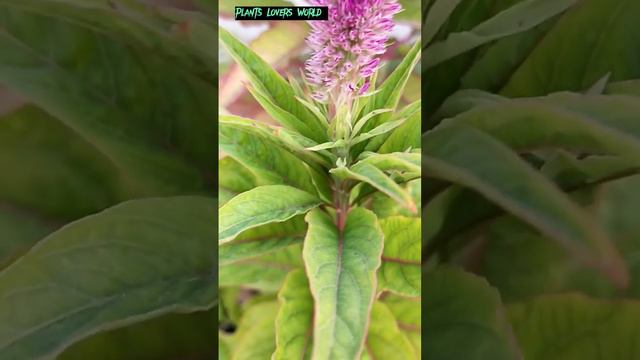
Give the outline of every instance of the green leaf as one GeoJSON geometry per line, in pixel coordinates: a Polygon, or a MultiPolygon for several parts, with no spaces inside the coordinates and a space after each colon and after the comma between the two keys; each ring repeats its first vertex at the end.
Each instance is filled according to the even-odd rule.
{"type": "Polygon", "coordinates": [[[256,125],[253,121],[227,116],[221,117],[219,124],[219,148],[256,174],[263,184],[284,184],[304,190],[313,194],[317,192],[311,177],[310,171],[300,157],[286,149],[278,140],[276,136],[268,132],[266,128],[256,125]]]}
{"type": "Polygon", "coordinates": [[[312,346],[313,307],[313,299],[309,289],[309,283],[306,275],[303,269],[291,271],[286,279],[284,284],[278,295],[279,300],[281,305],[276,320],[276,350],[271,358],[273,360],[304,359],[310,358],[312,346]]]}
{"type": "Polygon", "coordinates": [[[422,303],[421,298],[417,297],[413,298],[403,297],[387,292],[381,300],[389,309],[393,314],[398,326],[401,330],[409,339],[417,355],[421,354],[421,341],[422,343],[421,334],[421,311],[422,303]]]}
{"type": "Polygon", "coordinates": [[[168,62],[166,58],[143,56],[146,52],[134,46],[126,46],[110,37],[69,23],[4,6],[1,10],[4,30],[0,38],[0,80],[8,86],[63,123],[112,162],[112,166],[122,172],[128,190],[138,195],[154,196],[203,191],[211,173],[211,164],[215,158],[215,145],[210,141],[215,135],[215,125],[209,121],[215,111],[204,101],[215,95],[214,86],[168,62]],[[148,76],[154,73],[163,73],[161,77],[148,76]],[[33,34],[46,34],[46,37],[34,37],[33,34]]]}
{"type": "Polygon", "coordinates": [[[617,360],[637,358],[640,354],[637,346],[637,334],[640,329],[638,322],[640,315],[640,305],[639,301],[623,300],[610,301],[591,299],[579,294],[541,296],[530,302],[509,306],[509,317],[512,323],[523,352],[527,359],[536,360],[548,359],[585,360],[595,360],[604,356],[608,359],[617,360]]]}
{"type": "Polygon", "coordinates": [[[255,257],[241,260],[226,264],[221,264],[219,268],[218,286],[222,287],[233,286],[241,286],[245,288],[260,290],[269,293],[277,292],[282,285],[288,273],[292,270],[303,267],[301,252],[302,246],[298,242],[296,244],[255,257]]]}
{"type": "Polygon", "coordinates": [[[591,153],[617,155],[630,160],[636,164],[640,164],[640,125],[636,120],[635,113],[640,110],[640,106],[634,98],[625,96],[615,96],[587,95],[568,93],[560,93],[540,98],[529,98],[498,102],[493,105],[485,106],[463,113],[448,121],[444,122],[442,126],[461,124],[472,126],[486,132],[508,145],[517,149],[528,149],[549,146],[591,153]]]}
{"type": "Polygon", "coordinates": [[[395,109],[378,109],[370,112],[364,116],[357,120],[355,124],[351,133],[352,137],[358,135],[363,126],[372,118],[380,114],[388,112],[391,112],[395,109]]]}
{"type": "MultiPolygon", "coordinates": [[[[378,90],[369,100],[363,113],[367,114],[374,110],[383,109],[396,109],[404,88],[412,71],[420,59],[421,49],[420,42],[416,42],[402,61],[383,83],[378,90]]],[[[390,112],[377,115],[366,123],[363,128],[363,132],[367,132],[392,118],[390,112]]]]}
{"type": "Polygon", "coordinates": [[[365,153],[361,154],[362,159],[361,162],[370,164],[383,171],[395,170],[420,173],[421,169],[421,153],[415,153],[395,152],[393,153],[382,154],[372,153],[365,153]]]}
{"type": "Polygon", "coordinates": [[[257,186],[257,181],[254,174],[248,169],[230,156],[226,156],[218,161],[218,171],[219,169],[218,182],[219,206],[223,205],[233,197],[241,193],[249,190],[257,186]]]}
{"type": "Polygon", "coordinates": [[[101,213],[73,223],[47,237],[19,260],[0,273],[0,357],[10,359],[52,359],[70,344],[97,332],[115,328],[172,312],[191,312],[210,308],[216,300],[215,272],[215,199],[199,197],[177,197],[132,201],[111,208],[101,213]]]}
{"type": "Polygon", "coordinates": [[[561,17],[553,27],[536,45],[535,49],[517,69],[502,90],[503,94],[512,97],[543,95],[558,91],[582,91],[592,85],[606,73],[611,72],[611,81],[621,81],[640,77],[640,63],[634,58],[640,49],[640,43],[637,39],[637,34],[628,31],[629,27],[634,27],[640,10],[640,3],[634,1],[618,0],[585,0],[561,17]],[[575,39],[569,47],[566,43],[566,39],[575,39]]]}
{"type": "Polygon", "coordinates": [[[302,241],[304,238],[306,227],[301,215],[284,222],[267,224],[245,231],[236,237],[235,240],[226,243],[218,247],[218,262],[221,265],[257,256],[286,247],[293,245],[302,241]]]}
{"type": "Polygon", "coordinates": [[[417,210],[416,206],[410,194],[404,189],[397,184],[382,171],[371,164],[360,162],[350,168],[342,167],[330,170],[331,173],[343,178],[348,178],[364,182],[369,184],[393,199],[406,208],[415,213],[417,210]]]}
{"type": "Polygon", "coordinates": [[[416,111],[409,115],[405,122],[393,131],[385,140],[378,150],[379,153],[386,153],[406,151],[408,148],[415,149],[420,148],[421,144],[420,142],[421,126],[421,111],[416,111]]]}
{"type": "Polygon", "coordinates": [[[16,260],[30,249],[33,245],[55,229],[58,224],[53,224],[45,220],[27,212],[18,210],[0,203],[0,229],[2,229],[2,240],[0,243],[0,271],[16,260]]]}
{"type": "Polygon", "coordinates": [[[268,96],[268,95],[261,93],[258,89],[249,88],[249,91],[258,102],[273,119],[285,127],[296,131],[302,135],[315,140],[319,141],[327,137],[321,135],[326,133],[326,129],[318,135],[317,131],[312,128],[301,119],[295,116],[274,104],[268,96]]]}
{"type": "Polygon", "coordinates": [[[384,234],[384,249],[382,257],[382,264],[378,272],[379,288],[385,290],[389,290],[402,295],[409,296],[420,296],[421,290],[421,220],[418,218],[410,218],[399,216],[394,216],[380,220],[380,225],[384,234]]]}
{"type": "Polygon", "coordinates": [[[371,359],[408,360],[420,358],[407,338],[400,329],[393,314],[385,304],[377,300],[373,305],[371,315],[371,321],[367,335],[366,352],[371,359]]]}
{"type": "Polygon", "coordinates": [[[472,49],[492,41],[528,30],[534,27],[558,14],[562,13],[575,4],[578,0],[525,0],[500,13],[494,17],[478,25],[469,31],[450,34],[446,40],[434,43],[425,49],[431,55],[426,58],[423,64],[423,69],[427,69],[472,49]]]}
{"type": "Polygon", "coordinates": [[[424,308],[430,310],[426,312],[423,327],[424,351],[426,359],[507,360],[523,359],[502,307],[498,292],[482,279],[454,268],[442,267],[425,276],[424,308]],[[464,346],[459,342],[464,338],[464,346]]]}
{"type": "Polygon", "coordinates": [[[306,192],[292,187],[281,185],[268,185],[254,188],[235,197],[219,209],[219,231],[218,238],[219,244],[223,244],[231,240],[243,231],[262,225],[275,222],[282,222],[295,216],[306,212],[320,205],[320,201],[314,196],[306,192]]]}
{"type": "Polygon", "coordinates": [[[26,106],[0,119],[0,167],[3,173],[0,177],[0,203],[4,202],[35,213],[54,222],[64,223],[104,209],[122,200],[126,191],[122,186],[122,177],[112,162],[71,130],[43,111],[32,106],[26,106]]]}
{"type": "Polygon", "coordinates": [[[438,0],[429,8],[422,30],[422,42],[425,44],[429,44],[433,39],[440,29],[447,21],[453,12],[462,0],[438,0]]]}
{"type": "Polygon", "coordinates": [[[269,94],[275,105],[299,119],[315,131],[303,135],[319,142],[327,140],[324,128],[316,117],[303,105],[296,101],[295,96],[295,92],[291,86],[269,65],[252,51],[236,39],[224,29],[219,28],[221,44],[226,48],[236,61],[245,71],[254,87],[264,94],[269,94]]]}
{"type": "Polygon", "coordinates": [[[344,230],[340,232],[330,217],[319,210],[314,210],[307,215],[306,220],[310,226],[304,243],[303,256],[312,294],[314,299],[315,309],[313,335],[313,358],[317,360],[324,359],[355,359],[361,354],[365,339],[370,310],[374,300],[376,285],[376,272],[379,266],[383,243],[383,235],[374,213],[362,208],[354,208],[348,214],[344,230]]]}
{"type": "MultiPolygon", "coordinates": [[[[386,134],[391,131],[402,125],[407,119],[403,118],[398,120],[386,122],[374,128],[355,137],[350,141],[353,146],[371,138],[377,137],[377,136],[386,134]]],[[[369,146],[366,147],[369,148],[369,146]]]]}
{"type": "Polygon", "coordinates": [[[246,312],[240,322],[235,338],[232,357],[233,360],[245,360],[268,359],[275,349],[275,328],[274,324],[279,305],[277,303],[269,301],[256,304],[250,307],[246,312]]]}
{"type": "Polygon", "coordinates": [[[627,271],[618,253],[600,227],[594,224],[591,218],[585,211],[575,204],[559,189],[504,145],[472,128],[452,126],[434,130],[425,134],[423,138],[423,172],[429,176],[441,178],[471,188],[538,229],[543,233],[558,241],[575,256],[583,261],[604,271],[613,281],[622,287],[628,280],[627,271]]]}
{"type": "Polygon", "coordinates": [[[385,218],[390,216],[399,215],[410,217],[420,216],[421,202],[421,179],[416,179],[410,181],[402,186],[411,194],[414,202],[417,206],[418,213],[414,213],[403,207],[393,200],[384,194],[378,192],[372,195],[371,210],[375,212],[379,219],[385,218]]]}

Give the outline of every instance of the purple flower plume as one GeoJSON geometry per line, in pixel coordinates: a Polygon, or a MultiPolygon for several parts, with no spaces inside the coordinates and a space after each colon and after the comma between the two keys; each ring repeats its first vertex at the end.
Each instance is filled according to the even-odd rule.
{"type": "Polygon", "coordinates": [[[315,97],[321,100],[326,100],[330,96],[335,102],[339,103],[355,93],[364,93],[369,86],[368,79],[379,68],[380,56],[386,49],[388,37],[394,25],[392,19],[395,14],[401,11],[401,7],[396,0],[311,0],[314,6],[329,6],[329,21],[310,21],[312,30],[306,41],[313,51],[313,55],[306,61],[307,80],[316,87],[315,97]]]}

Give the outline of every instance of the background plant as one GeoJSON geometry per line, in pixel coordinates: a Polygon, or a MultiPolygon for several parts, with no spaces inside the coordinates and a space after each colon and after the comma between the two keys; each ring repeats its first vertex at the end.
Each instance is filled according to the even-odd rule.
{"type": "Polygon", "coordinates": [[[210,359],[216,355],[211,342],[215,333],[216,271],[216,199],[217,181],[214,169],[217,160],[215,110],[217,58],[215,14],[194,3],[90,0],[72,1],[36,0],[4,0],[0,2],[0,80],[3,106],[0,117],[0,358],[17,360],[36,359],[210,359]]]}
{"type": "Polygon", "coordinates": [[[637,2],[592,0],[570,1],[527,0],[523,1],[435,1],[426,2],[423,37],[427,42],[423,64],[423,91],[426,97],[423,143],[424,215],[425,324],[423,328],[425,359],[633,359],[639,356],[634,345],[638,326],[637,250],[638,149],[640,130],[638,87],[640,64],[637,60],[639,40],[631,30],[640,10],[637,2]]]}
{"type": "Polygon", "coordinates": [[[232,115],[221,115],[219,123],[219,145],[225,156],[220,162],[219,250],[221,298],[220,317],[222,323],[219,358],[246,359],[288,359],[292,358],[339,359],[371,358],[412,359],[420,357],[420,220],[419,216],[420,186],[420,100],[399,108],[402,92],[420,56],[420,43],[416,42],[387,78],[378,84],[373,81],[367,90],[364,82],[348,84],[339,79],[330,85],[330,101],[320,102],[307,84],[301,85],[292,77],[287,81],[262,59],[225,30],[220,30],[221,43],[246,73],[251,83],[248,91],[278,125],[274,126],[232,115]],[[361,86],[365,94],[358,96],[361,86]]]}

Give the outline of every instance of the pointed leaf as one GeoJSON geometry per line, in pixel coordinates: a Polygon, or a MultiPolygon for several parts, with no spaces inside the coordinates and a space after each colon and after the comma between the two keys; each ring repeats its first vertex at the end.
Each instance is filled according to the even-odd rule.
{"type": "Polygon", "coordinates": [[[492,41],[528,30],[553,17],[563,12],[575,4],[578,0],[525,0],[500,13],[469,31],[450,34],[447,39],[428,46],[426,50],[430,55],[423,63],[423,68],[427,69],[472,49],[492,41]]]}
{"type": "Polygon", "coordinates": [[[309,224],[309,229],[304,244],[303,255],[315,306],[313,335],[313,360],[342,359],[355,359],[362,352],[369,320],[369,315],[374,299],[376,287],[376,278],[375,273],[380,265],[383,235],[374,213],[362,208],[354,208],[348,214],[344,230],[340,233],[329,215],[319,210],[314,210],[307,215],[306,219],[309,224]]]}
{"type": "Polygon", "coordinates": [[[589,215],[546,178],[530,166],[504,145],[474,129],[456,126],[451,126],[434,130],[425,134],[423,138],[423,172],[429,176],[445,179],[470,188],[478,192],[559,242],[580,260],[602,270],[621,287],[628,281],[627,270],[618,253],[600,227],[594,224],[589,215]]]}
{"type": "Polygon", "coordinates": [[[243,231],[262,225],[274,222],[283,222],[297,215],[302,214],[318,206],[321,202],[314,196],[306,192],[292,187],[281,185],[268,185],[254,188],[235,197],[219,209],[219,231],[218,238],[219,244],[223,244],[231,240],[243,231]]]}
{"type": "Polygon", "coordinates": [[[393,153],[382,154],[370,153],[363,153],[361,162],[370,164],[383,171],[396,170],[410,172],[415,172],[419,173],[421,170],[421,153],[415,153],[395,152],[393,153]]]}
{"type": "Polygon", "coordinates": [[[238,327],[237,332],[234,337],[234,345],[231,360],[245,360],[268,359],[275,349],[275,329],[274,325],[275,319],[279,306],[276,302],[269,301],[256,304],[250,307],[243,316],[238,327]]]}
{"type": "Polygon", "coordinates": [[[20,259],[0,273],[0,359],[52,359],[69,345],[99,331],[113,329],[172,312],[189,312],[208,309],[216,302],[215,272],[215,199],[200,197],[176,197],[139,200],[124,203],[73,223],[47,237],[20,259]]]}
{"type": "Polygon", "coordinates": [[[447,21],[453,12],[462,0],[437,0],[429,9],[422,30],[422,40],[423,44],[429,44],[433,39],[441,28],[447,21]]]}
{"type": "Polygon", "coordinates": [[[382,171],[370,164],[361,162],[350,168],[343,167],[332,169],[330,172],[344,178],[349,178],[364,182],[369,184],[390,197],[413,212],[417,211],[416,206],[410,194],[396,183],[382,171]]]}
{"type": "Polygon", "coordinates": [[[219,28],[221,44],[225,47],[247,74],[254,87],[260,90],[261,93],[270,95],[274,104],[302,121],[313,129],[315,133],[309,134],[303,134],[317,141],[321,141],[326,140],[326,134],[318,120],[307,108],[295,100],[295,92],[291,86],[269,65],[250,49],[236,39],[224,29],[219,28]]]}

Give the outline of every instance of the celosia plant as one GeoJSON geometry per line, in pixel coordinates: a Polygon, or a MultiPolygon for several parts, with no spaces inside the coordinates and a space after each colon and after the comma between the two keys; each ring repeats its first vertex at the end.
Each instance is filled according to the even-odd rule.
{"type": "Polygon", "coordinates": [[[220,115],[219,144],[226,157],[220,162],[219,258],[220,264],[221,316],[227,330],[239,326],[235,335],[222,337],[221,347],[232,353],[234,359],[288,359],[301,358],[324,359],[416,359],[420,357],[420,220],[419,216],[420,170],[420,101],[397,109],[405,83],[420,57],[420,46],[417,42],[386,80],[376,87],[377,69],[389,42],[388,36],[394,24],[392,18],[401,8],[394,0],[341,1],[317,0],[314,5],[329,6],[329,21],[311,21],[312,31],[307,40],[313,52],[306,64],[307,86],[303,87],[292,79],[287,82],[255,54],[222,29],[221,42],[250,78],[252,95],[280,126],[274,126],[229,115],[220,115]],[[248,288],[260,291],[261,296],[252,298],[241,317],[237,308],[238,292],[248,288]]]}

